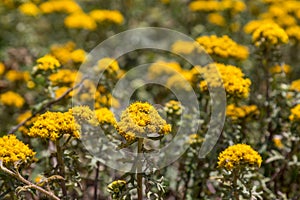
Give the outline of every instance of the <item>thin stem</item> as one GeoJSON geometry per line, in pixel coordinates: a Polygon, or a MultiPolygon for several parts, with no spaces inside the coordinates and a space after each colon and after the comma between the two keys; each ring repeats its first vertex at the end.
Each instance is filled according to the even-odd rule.
{"type": "Polygon", "coordinates": [[[59,198],[52,193],[34,184],[22,177],[20,173],[18,171],[14,172],[10,170],[3,166],[3,164],[1,160],[0,161],[0,169],[4,172],[14,177],[20,181],[27,185],[31,188],[33,188],[46,195],[52,199],[55,200],[60,200],[59,198]]]}
{"type": "MultiPolygon", "coordinates": [[[[59,175],[63,177],[64,178],[65,178],[65,167],[63,157],[63,153],[62,149],[60,145],[60,140],[58,140],[54,143],[56,144],[57,158],[58,165],[59,171],[59,175]]],[[[65,179],[64,179],[61,180],[61,184],[62,192],[64,197],[67,197],[67,191],[65,181],[65,179]]]]}
{"type": "Polygon", "coordinates": [[[138,196],[138,200],[143,200],[143,190],[142,177],[143,179],[142,172],[142,164],[141,157],[143,146],[143,138],[139,138],[138,141],[138,158],[137,162],[138,160],[137,169],[137,188],[138,196]]]}
{"type": "Polygon", "coordinates": [[[100,163],[98,160],[96,164],[97,165],[96,169],[96,173],[94,183],[94,200],[97,200],[98,198],[98,192],[97,194],[98,188],[98,183],[99,171],[100,163]]]}

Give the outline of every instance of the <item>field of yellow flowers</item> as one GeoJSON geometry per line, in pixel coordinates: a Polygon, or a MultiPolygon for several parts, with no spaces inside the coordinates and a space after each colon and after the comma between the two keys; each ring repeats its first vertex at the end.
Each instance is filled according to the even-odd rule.
{"type": "Polygon", "coordinates": [[[300,10],[300,0],[294,0],[113,0],[0,0],[0,199],[10,200],[25,199],[41,200],[45,199],[64,200],[139,199],[203,199],[214,200],[237,199],[300,200],[300,10]]]}

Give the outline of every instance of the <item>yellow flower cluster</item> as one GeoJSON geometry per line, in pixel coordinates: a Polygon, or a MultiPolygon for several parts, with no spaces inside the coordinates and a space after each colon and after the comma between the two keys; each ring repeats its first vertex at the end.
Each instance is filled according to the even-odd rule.
{"type": "Polygon", "coordinates": [[[300,104],[297,105],[291,109],[291,113],[289,117],[290,121],[299,121],[300,119],[300,104]]]}
{"type": "Polygon", "coordinates": [[[201,36],[196,39],[196,40],[206,51],[209,55],[215,55],[224,58],[234,58],[239,60],[243,60],[248,58],[249,52],[247,48],[247,47],[238,44],[226,35],[225,35],[221,37],[217,37],[216,35],[212,35],[210,36],[201,36]]]}
{"type": "MultiPolygon", "coordinates": [[[[25,123],[25,125],[21,126],[18,130],[23,133],[26,134],[30,131],[29,130],[28,127],[32,125],[33,123],[37,118],[37,116],[34,117],[30,120],[25,123]]],[[[31,118],[32,113],[31,111],[28,111],[24,112],[25,113],[19,115],[17,119],[17,122],[20,123],[29,118],[30,116],[31,118]]]]}
{"type": "Polygon", "coordinates": [[[274,144],[277,148],[282,149],[284,146],[282,142],[282,136],[279,135],[275,135],[272,140],[274,144]]]}
{"type": "Polygon", "coordinates": [[[26,163],[27,162],[33,161],[35,159],[34,157],[36,153],[32,150],[26,145],[22,142],[17,139],[15,135],[7,135],[0,138],[0,160],[5,164],[13,164],[14,162],[21,161],[26,163]]]}
{"type": "Polygon", "coordinates": [[[34,71],[39,70],[45,71],[49,70],[53,70],[61,66],[60,63],[54,56],[50,55],[46,55],[38,59],[37,60],[37,67],[36,65],[34,71]]]}
{"type": "Polygon", "coordinates": [[[282,65],[276,65],[270,68],[270,72],[273,74],[283,73],[287,74],[291,72],[291,68],[292,69],[290,65],[284,64],[282,65]]]}
{"type": "Polygon", "coordinates": [[[76,121],[79,125],[88,123],[90,125],[94,126],[98,126],[99,124],[98,118],[97,117],[93,111],[87,106],[76,106],[70,109],[69,108],[69,113],[74,116],[76,121]]]}
{"type": "Polygon", "coordinates": [[[176,115],[180,116],[182,113],[182,108],[183,110],[181,103],[179,101],[171,100],[170,101],[166,103],[164,107],[164,111],[169,115],[176,115]]]}
{"type": "Polygon", "coordinates": [[[218,167],[223,168],[224,168],[229,171],[230,171],[244,165],[254,167],[260,167],[262,162],[262,159],[258,152],[253,149],[248,145],[244,144],[237,144],[229,147],[219,154],[218,159],[218,167]]]}
{"type": "Polygon", "coordinates": [[[97,25],[94,19],[85,13],[83,12],[78,12],[71,14],[67,16],[64,20],[64,23],[66,27],[75,29],[79,29],[94,30],[97,28],[97,25]]]}
{"type": "Polygon", "coordinates": [[[117,124],[117,129],[119,133],[128,141],[134,141],[138,137],[144,135],[146,138],[146,134],[155,133],[162,134],[168,134],[171,130],[171,125],[167,124],[165,120],[161,118],[156,109],[150,104],[146,102],[145,103],[137,102],[132,104],[123,111],[121,115],[121,120],[117,124]]]}
{"type": "Polygon", "coordinates": [[[117,74],[119,72],[120,68],[118,63],[115,59],[106,57],[101,59],[98,62],[96,68],[95,66],[95,71],[100,72],[107,72],[107,73],[112,75],[113,74],[117,74]]]}
{"type": "Polygon", "coordinates": [[[62,137],[63,135],[68,134],[76,138],[80,138],[80,125],[78,125],[75,121],[75,119],[71,112],[52,112],[48,111],[38,117],[29,131],[28,134],[31,137],[38,137],[48,139],[55,141],[62,137]]]}
{"type": "Polygon", "coordinates": [[[104,107],[102,108],[100,108],[96,110],[95,111],[96,116],[98,120],[101,125],[110,124],[108,125],[116,126],[117,123],[114,115],[113,112],[108,109],[109,108],[104,107]]]}
{"type": "Polygon", "coordinates": [[[5,70],[5,66],[1,61],[0,64],[0,77],[3,73],[4,75],[5,70]]]}
{"type": "Polygon", "coordinates": [[[195,133],[196,134],[191,134],[189,137],[188,143],[191,145],[200,144],[205,140],[199,136],[199,135],[195,133]]]}
{"type": "Polygon", "coordinates": [[[12,82],[23,81],[29,81],[30,79],[30,73],[27,71],[24,72],[15,70],[9,70],[5,75],[6,79],[12,82]]]}
{"type": "Polygon", "coordinates": [[[225,26],[226,22],[225,18],[221,15],[218,13],[212,13],[208,15],[208,21],[212,24],[219,26],[225,26]]]}
{"type": "Polygon", "coordinates": [[[54,86],[61,85],[65,85],[72,86],[74,83],[78,75],[78,79],[80,79],[81,75],[79,72],[73,70],[67,69],[62,69],[57,72],[52,74],[49,76],[49,80],[50,80],[52,85],[54,86]]]}
{"type": "Polygon", "coordinates": [[[24,15],[33,16],[37,16],[40,12],[40,10],[34,3],[30,2],[26,2],[28,3],[24,3],[20,6],[19,7],[20,12],[24,14],[24,15]]]}
{"type": "Polygon", "coordinates": [[[81,8],[75,1],[71,0],[50,0],[45,2],[39,5],[40,9],[43,13],[48,14],[56,12],[68,13],[72,13],[76,12],[81,11],[81,8]]]}
{"type": "Polygon", "coordinates": [[[243,98],[247,98],[249,95],[250,90],[251,80],[247,78],[245,78],[243,72],[238,68],[234,66],[230,65],[226,65],[219,63],[212,63],[214,64],[209,64],[208,66],[200,68],[199,69],[204,78],[204,80],[200,82],[200,88],[203,92],[208,90],[207,82],[212,87],[219,87],[223,85],[228,95],[235,97],[243,98]],[[221,81],[219,78],[219,73],[222,79],[221,81]],[[214,68],[216,67],[217,69],[214,68]]]}
{"type": "Polygon", "coordinates": [[[169,62],[161,61],[157,61],[150,66],[148,70],[148,75],[150,79],[154,79],[158,77],[166,75],[171,76],[169,75],[174,75],[181,72],[182,70],[182,69],[179,63],[175,62],[169,62]]]}
{"type": "Polygon", "coordinates": [[[265,23],[260,26],[253,32],[252,36],[252,40],[256,46],[261,46],[262,44],[266,44],[277,45],[282,43],[284,44],[288,42],[288,36],[284,30],[281,27],[274,23],[265,23]]]}
{"type": "Polygon", "coordinates": [[[0,94],[0,102],[4,105],[9,106],[13,106],[19,108],[20,108],[24,105],[25,101],[23,97],[19,95],[19,94],[12,91],[7,91],[7,92],[0,94]]]}
{"type": "Polygon", "coordinates": [[[192,86],[191,88],[190,83],[192,78],[192,74],[189,71],[183,70],[179,73],[177,73],[173,75],[167,79],[166,86],[171,89],[175,89],[188,91],[192,90],[192,86]]]}
{"type": "Polygon", "coordinates": [[[105,22],[105,21],[114,23],[118,24],[122,24],[124,20],[124,18],[122,14],[117,10],[102,10],[96,9],[98,10],[93,10],[88,14],[97,22],[105,22]]]}
{"type": "Polygon", "coordinates": [[[293,81],[290,86],[290,90],[291,90],[295,91],[300,92],[300,79],[293,81]]]}
{"type": "Polygon", "coordinates": [[[120,198],[119,197],[120,193],[124,190],[126,185],[126,181],[124,180],[118,180],[114,181],[107,186],[107,189],[109,193],[112,193],[114,199],[120,198]]]}
{"type": "Polygon", "coordinates": [[[75,43],[71,42],[67,42],[67,43],[59,45],[52,45],[51,48],[51,54],[57,58],[61,64],[65,65],[66,64],[70,62],[78,63],[82,63],[85,59],[86,57],[86,53],[84,50],[80,49],[75,49],[76,46],[75,43]]]}
{"type": "Polygon", "coordinates": [[[287,34],[290,39],[293,39],[297,41],[300,41],[300,26],[292,26],[288,28],[287,27],[286,32],[287,34]]]}
{"type": "Polygon", "coordinates": [[[191,2],[189,5],[190,10],[193,11],[202,11],[207,12],[218,11],[229,10],[234,14],[244,11],[246,8],[246,6],[244,2],[239,0],[224,0],[220,1],[216,0],[205,1],[201,0],[198,0],[191,2]]]}
{"type": "Polygon", "coordinates": [[[260,114],[259,113],[259,111],[256,105],[248,105],[240,106],[240,107],[233,105],[235,104],[231,104],[227,106],[226,111],[226,116],[230,117],[233,121],[240,119],[244,119],[252,116],[260,114]]]}
{"type": "Polygon", "coordinates": [[[263,19],[265,20],[259,19],[261,20],[253,20],[247,23],[244,27],[244,32],[248,34],[251,34],[262,25],[268,23],[273,23],[273,21],[269,19],[263,19]]]}
{"type": "Polygon", "coordinates": [[[188,54],[192,53],[197,46],[192,42],[188,41],[179,40],[177,41],[173,44],[171,48],[172,52],[173,52],[177,54],[188,54]]]}

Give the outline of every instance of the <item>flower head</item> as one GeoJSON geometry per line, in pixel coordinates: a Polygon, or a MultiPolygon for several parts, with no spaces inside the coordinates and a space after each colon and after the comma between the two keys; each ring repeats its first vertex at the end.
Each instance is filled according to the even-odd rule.
{"type": "Polygon", "coordinates": [[[12,91],[8,91],[2,94],[0,94],[0,101],[3,105],[17,107],[17,108],[21,108],[24,104],[25,102],[24,98],[17,93],[16,93],[12,91]]]}
{"type": "Polygon", "coordinates": [[[38,137],[52,140],[53,141],[57,140],[63,136],[63,135],[68,134],[76,138],[80,138],[80,131],[81,127],[75,121],[75,119],[71,112],[64,112],[66,113],[58,112],[52,112],[48,111],[37,118],[33,125],[30,129],[28,133],[29,136],[34,137],[38,137]]]}
{"type": "Polygon", "coordinates": [[[54,56],[50,55],[46,55],[38,59],[37,60],[38,65],[36,67],[37,70],[47,71],[48,70],[53,70],[61,66],[59,62],[54,56]]]}
{"type": "Polygon", "coordinates": [[[117,180],[115,181],[114,181],[107,186],[107,191],[112,194],[113,198],[115,199],[119,198],[123,190],[125,189],[126,185],[126,181],[124,180],[117,180]]]}
{"type": "Polygon", "coordinates": [[[79,125],[87,123],[90,125],[94,126],[98,126],[99,124],[98,120],[94,112],[87,106],[76,106],[70,109],[69,108],[69,113],[74,116],[79,125]]]}
{"type": "Polygon", "coordinates": [[[117,125],[115,124],[117,123],[115,118],[113,112],[111,112],[108,108],[104,107],[102,108],[98,108],[100,109],[95,110],[95,113],[100,124],[103,125],[108,124],[113,126],[117,125]]]}
{"type": "Polygon", "coordinates": [[[252,35],[252,40],[255,44],[256,46],[260,46],[263,44],[269,44],[273,45],[284,44],[288,42],[288,36],[284,30],[278,25],[275,23],[264,23],[255,30],[252,35]]]}
{"type": "Polygon", "coordinates": [[[167,134],[171,131],[171,125],[167,124],[165,120],[161,118],[156,109],[150,104],[146,102],[144,103],[140,102],[136,102],[127,107],[122,113],[120,122],[117,123],[117,130],[126,140],[131,141],[135,140],[136,137],[141,137],[144,135],[146,138],[146,134],[153,133],[157,133],[162,135],[167,134]]]}
{"type": "Polygon", "coordinates": [[[256,105],[248,105],[240,106],[240,107],[233,105],[235,104],[231,104],[227,106],[226,111],[226,116],[230,117],[233,121],[235,121],[239,119],[245,119],[250,117],[254,115],[258,115],[259,113],[259,111],[256,105]]]}
{"type": "Polygon", "coordinates": [[[23,3],[19,8],[20,12],[24,14],[25,15],[32,16],[36,16],[40,13],[40,9],[34,4],[30,2],[26,2],[28,3],[23,3]]]}
{"type": "Polygon", "coordinates": [[[290,121],[300,121],[300,104],[297,105],[291,109],[291,113],[289,117],[290,121]]]}
{"type": "Polygon", "coordinates": [[[230,171],[243,165],[251,166],[260,167],[262,162],[262,159],[258,152],[251,148],[251,146],[244,144],[237,144],[229,147],[219,154],[218,159],[218,167],[223,168],[224,168],[229,171],[230,171]]]}
{"type": "Polygon", "coordinates": [[[1,159],[4,164],[11,164],[17,161],[27,162],[33,160],[36,153],[32,150],[26,145],[22,142],[17,139],[15,135],[7,135],[0,138],[0,161],[1,159]]]}

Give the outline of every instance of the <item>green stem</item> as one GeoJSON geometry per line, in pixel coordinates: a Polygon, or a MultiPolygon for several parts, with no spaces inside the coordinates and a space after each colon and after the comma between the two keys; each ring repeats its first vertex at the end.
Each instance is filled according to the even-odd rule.
{"type": "Polygon", "coordinates": [[[61,184],[62,192],[65,199],[67,196],[67,191],[65,181],[65,167],[63,157],[63,153],[62,149],[60,145],[60,140],[58,140],[54,143],[56,144],[57,158],[58,165],[59,171],[59,175],[63,177],[64,179],[61,180],[61,184]]]}
{"type": "Polygon", "coordinates": [[[143,185],[142,180],[143,176],[142,175],[142,164],[141,157],[143,146],[143,138],[139,138],[138,141],[138,149],[137,154],[138,152],[137,169],[137,186],[138,200],[143,200],[143,185]]]}

